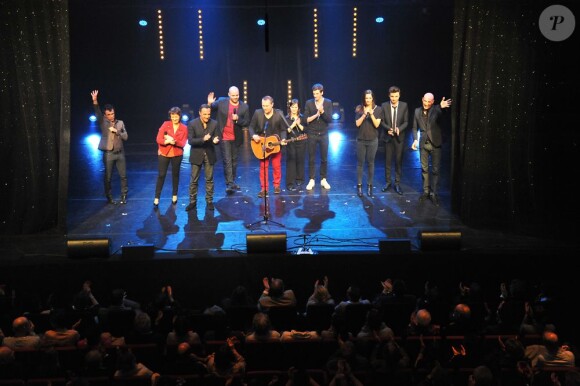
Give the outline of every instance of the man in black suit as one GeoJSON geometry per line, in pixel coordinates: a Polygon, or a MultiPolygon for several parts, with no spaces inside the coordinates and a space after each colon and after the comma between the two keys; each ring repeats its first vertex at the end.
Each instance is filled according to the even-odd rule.
{"type": "MultiPolygon", "coordinates": [[[[273,108],[274,102],[272,96],[264,96],[262,99],[262,109],[257,109],[253,114],[249,128],[252,140],[258,143],[263,139],[275,135],[280,139],[280,145],[286,145],[286,135],[289,125],[281,111],[273,108]]],[[[280,184],[281,180],[281,167],[282,151],[268,153],[260,162],[260,181],[261,189],[258,195],[260,198],[268,195],[268,167],[271,160],[273,170],[274,194],[281,194],[280,184]]]]}
{"type": "Polygon", "coordinates": [[[115,118],[115,107],[109,104],[104,106],[105,111],[104,115],[99,106],[97,98],[98,96],[98,90],[92,90],[91,95],[94,109],[101,132],[101,138],[98,146],[99,150],[103,151],[103,157],[105,168],[105,174],[104,183],[106,199],[109,204],[116,204],[112,197],[111,186],[113,167],[116,166],[120,178],[121,186],[121,195],[120,204],[126,204],[128,190],[126,164],[123,142],[128,140],[128,134],[124,126],[124,122],[115,118]]]}
{"type": "Polygon", "coordinates": [[[237,175],[237,162],[240,145],[243,143],[243,127],[249,126],[249,108],[247,104],[239,100],[239,89],[235,86],[230,86],[228,93],[228,97],[222,97],[216,100],[214,92],[210,92],[208,96],[208,103],[213,111],[217,111],[216,117],[218,128],[218,135],[220,139],[226,185],[226,193],[230,195],[241,188],[235,182],[237,175]]]}
{"type": "Polygon", "coordinates": [[[400,89],[396,86],[389,87],[389,97],[390,101],[382,104],[381,107],[383,114],[381,125],[386,131],[384,135],[386,155],[385,172],[386,184],[382,189],[383,192],[388,191],[392,185],[391,174],[393,155],[395,155],[395,180],[394,189],[399,195],[403,194],[400,184],[401,180],[403,151],[405,143],[405,131],[408,124],[408,107],[406,102],[400,101],[400,89]]]}
{"type": "Polygon", "coordinates": [[[434,105],[434,95],[431,93],[426,93],[422,99],[422,107],[416,108],[414,114],[414,119],[412,131],[414,140],[412,146],[413,151],[420,148],[420,157],[423,185],[423,193],[420,197],[420,203],[430,198],[437,207],[439,205],[438,190],[438,181],[441,159],[442,131],[440,124],[440,119],[443,114],[443,109],[447,108],[453,103],[451,99],[446,100],[444,96],[439,105],[434,105]],[[429,171],[429,157],[431,157],[431,174],[432,180],[430,180],[429,171]],[[418,137],[418,132],[420,132],[420,140],[418,137]]]}
{"type": "Polygon", "coordinates": [[[220,142],[217,130],[217,122],[211,118],[211,107],[207,104],[201,104],[199,111],[199,117],[189,122],[188,127],[188,141],[190,145],[190,153],[191,175],[189,190],[190,201],[185,211],[197,210],[197,202],[198,182],[201,172],[202,166],[205,165],[206,192],[206,210],[214,210],[213,200],[214,188],[213,173],[216,160],[216,155],[214,146],[220,142]]]}

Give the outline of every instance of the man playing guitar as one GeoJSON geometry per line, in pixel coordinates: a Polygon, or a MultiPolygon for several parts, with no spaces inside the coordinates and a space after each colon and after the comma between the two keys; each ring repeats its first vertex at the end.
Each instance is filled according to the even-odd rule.
{"type": "Polygon", "coordinates": [[[262,99],[262,109],[255,110],[249,128],[251,137],[255,144],[261,143],[264,155],[261,159],[260,168],[260,180],[261,190],[257,197],[263,197],[268,195],[268,171],[270,160],[273,168],[274,190],[275,195],[281,193],[280,183],[281,181],[281,167],[282,153],[278,151],[269,155],[266,154],[267,150],[265,141],[267,137],[276,136],[279,138],[280,145],[285,146],[287,129],[290,126],[279,109],[274,109],[274,102],[272,96],[264,96],[262,99]]]}

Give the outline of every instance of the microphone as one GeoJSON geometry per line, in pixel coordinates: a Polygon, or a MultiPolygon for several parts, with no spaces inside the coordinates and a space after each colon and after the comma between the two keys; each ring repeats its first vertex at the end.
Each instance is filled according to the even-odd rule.
{"type": "Polygon", "coordinates": [[[237,114],[237,108],[234,108],[233,110],[233,114],[237,114]]]}
{"type": "Polygon", "coordinates": [[[164,135],[167,135],[169,133],[166,131],[164,131],[164,135]]]}

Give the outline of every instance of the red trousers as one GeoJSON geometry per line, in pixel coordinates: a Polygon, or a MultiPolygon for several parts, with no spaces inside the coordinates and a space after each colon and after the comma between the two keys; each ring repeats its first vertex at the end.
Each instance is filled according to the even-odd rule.
{"type": "Polygon", "coordinates": [[[268,170],[270,162],[271,161],[273,172],[274,186],[279,188],[281,180],[281,165],[282,153],[278,152],[269,156],[263,160],[260,160],[260,182],[262,191],[268,190],[268,183],[269,175],[268,170]]]}

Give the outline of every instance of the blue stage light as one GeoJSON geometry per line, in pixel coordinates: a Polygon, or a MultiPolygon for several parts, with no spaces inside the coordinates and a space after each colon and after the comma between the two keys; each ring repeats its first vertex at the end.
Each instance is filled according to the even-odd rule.
{"type": "Polygon", "coordinates": [[[190,119],[188,114],[182,114],[181,120],[183,121],[181,122],[188,122],[189,120],[190,119]]]}
{"type": "Polygon", "coordinates": [[[335,120],[340,120],[341,116],[339,113],[336,112],[332,114],[332,119],[335,120]]]}
{"type": "Polygon", "coordinates": [[[264,19],[258,19],[257,24],[260,26],[264,26],[266,23],[264,19]]]}
{"type": "Polygon", "coordinates": [[[382,23],[384,22],[384,18],[379,16],[380,17],[378,17],[375,19],[376,23],[382,23]]]}
{"type": "Polygon", "coordinates": [[[148,22],[146,20],[142,19],[140,20],[139,21],[139,25],[142,27],[144,27],[148,25],[148,22]]]}
{"type": "Polygon", "coordinates": [[[89,121],[92,122],[96,122],[97,120],[96,116],[93,114],[89,116],[89,121]]]}

